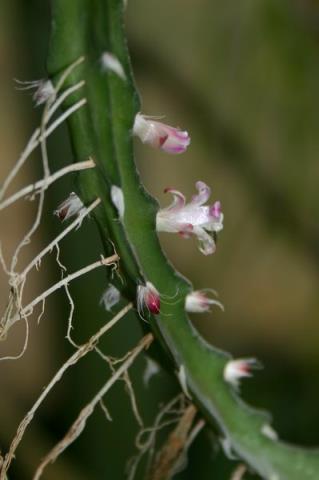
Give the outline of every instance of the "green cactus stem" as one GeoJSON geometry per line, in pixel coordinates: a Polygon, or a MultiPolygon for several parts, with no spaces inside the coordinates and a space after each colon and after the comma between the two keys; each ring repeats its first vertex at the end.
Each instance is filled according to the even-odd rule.
{"type": "MultiPolygon", "coordinates": [[[[194,402],[209,422],[218,427],[230,448],[263,478],[270,480],[316,480],[319,476],[319,452],[292,446],[265,435],[263,428],[269,421],[268,415],[255,410],[244,404],[223,377],[224,366],[231,356],[206,343],[193,328],[184,310],[185,295],[191,291],[191,285],[173,268],[160,247],[155,228],[155,218],[158,207],[157,203],[144,189],[134,162],[132,135],[132,128],[135,116],[139,109],[139,99],[134,86],[123,23],[123,0],[52,0],[52,30],[48,64],[49,76],[55,80],[62,71],[79,57],[84,56],[85,60],[68,79],[70,85],[84,79],[87,104],[69,119],[70,136],[76,161],[82,161],[91,156],[98,166],[92,171],[81,172],[78,179],[81,198],[88,203],[98,196],[103,200],[95,213],[95,218],[108,254],[110,250],[109,238],[113,242],[121,259],[120,265],[127,282],[123,294],[131,300],[135,298],[137,284],[142,281],[150,281],[162,295],[177,296],[174,302],[162,304],[160,315],[151,318],[150,327],[172,361],[171,368],[178,371],[182,365],[186,375],[187,387],[194,402]],[[124,70],[126,79],[101,69],[100,57],[104,51],[110,52],[118,58],[124,70]],[[113,184],[121,187],[124,195],[125,207],[124,218],[119,222],[117,212],[111,201],[110,189],[113,184]]],[[[82,92],[73,95],[63,107],[81,98],[82,92]]]]}

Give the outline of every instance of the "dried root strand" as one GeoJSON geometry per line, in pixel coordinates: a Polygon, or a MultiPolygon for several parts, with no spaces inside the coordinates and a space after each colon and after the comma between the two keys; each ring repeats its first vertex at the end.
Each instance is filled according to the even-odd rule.
{"type": "Polygon", "coordinates": [[[247,471],[247,469],[246,465],[243,464],[239,464],[234,471],[231,476],[230,480],[243,480],[244,476],[247,471]]]}
{"type": "MultiPolygon", "coordinates": [[[[107,258],[102,257],[100,260],[93,263],[69,275],[53,285],[48,289],[43,292],[26,306],[20,310],[17,314],[12,317],[5,317],[1,325],[2,329],[0,332],[0,338],[7,332],[10,327],[22,318],[26,318],[32,314],[34,307],[44,300],[53,293],[57,290],[66,285],[70,282],[79,277],[99,267],[107,265],[114,265],[119,259],[118,255],[115,254],[107,258]]],[[[1,360],[6,359],[6,357],[0,358],[0,359],[1,360]]]]}
{"type": "Polygon", "coordinates": [[[120,319],[124,317],[133,306],[130,302],[116,315],[85,343],[74,352],[59,369],[49,383],[42,392],[32,407],[23,419],[18,427],[17,432],[4,459],[3,464],[0,470],[0,480],[5,480],[7,471],[10,466],[11,462],[14,457],[15,452],[22,439],[27,427],[33,418],[35,413],[53,388],[61,379],[65,372],[87,354],[94,349],[100,338],[116,324],[120,319]]]}
{"type": "Polygon", "coordinates": [[[0,211],[8,207],[18,200],[22,198],[47,188],[53,183],[60,178],[69,173],[83,170],[93,168],[95,165],[94,160],[90,159],[88,160],[68,165],[59,170],[45,179],[42,179],[36,182],[25,187],[9,197],[0,204],[0,211]]]}
{"type": "Polygon", "coordinates": [[[181,455],[186,447],[188,437],[197,412],[196,407],[191,403],[186,409],[172,433],[169,436],[165,444],[157,456],[150,472],[149,480],[167,480],[171,478],[176,464],[179,460],[181,455]]]}
{"type": "Polygon", "coordinates": [[[185,409],[185,398],[183,394],[179,394],[161,408],[155,419],[153,426],[141,429],[138,434],[135,441],[136,446],[139,451],[136,456],[130,459],[127,467],[128,475],[128,480],[133,480],[137,471],[140,462],[144,455],[148,454],[147,468],[145,469],[149,470],[153,457],[155,449],[156,436],[159,431],[178,422],[185,409]]]}
{"type": "Polygon", "coordinates": [[[85,428],[86,422],[87,420],[93,412],[97,404],[99,404],[101,400],[108,391],[114,384],[128,369],[132,364],[137,356],[146,348],[148,348],[153,339],[153,334],[147,334],[131,352],[127,359],[96,394],[93,398],[81,411],[77,418],[71,426],[67,433],[46,456],[39,465],[34,475],[33,480],[39,480],[44,470],[49,463],[53,463],[58,457],[69,445],[75,441],[85,428]]]}

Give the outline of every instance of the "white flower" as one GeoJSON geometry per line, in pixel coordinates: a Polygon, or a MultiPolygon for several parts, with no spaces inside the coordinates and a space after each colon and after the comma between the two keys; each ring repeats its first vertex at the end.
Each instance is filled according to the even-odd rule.
{"type": "Polygon", "coordinates": [[[103,304],[106,311],[111,311],[112,307],[118,303],[121,295],[119,290],[111,284],[109,284],[108,288],[104,291],[100,300],[100,304],[103,304]]]}
{"type": "Polygon", "coordinates": [[[164,191],[173,194],[173,202],[169,207],[162,209],[157,213],[156,222],[157,231],[161,231],[174,233],[178,233],[185,238],[189,238],[192,235],[196,235],[199,241],[199,249],[205,256],[214,253],[216,248],[215,239],[216,234],[223,229],[223,215],[221,211],[221,205],[218,201],[209,206],[204,204],[210,197],[211,190],[204,182],[198,181],[196,187],[198,191],[197,195],[193,196],[191,202],[187,204],[185,197],[182,193],[176,190],[169,188],[164,191]]]}
{"type": "Polygon", "coordinates": [[[42,79],[34,81],[24,81],[14,80],[21,86],[17,89],[23,90],[36,89],[32,97],[34,101],[36,106],[38,106],[48,101],[51,103],[55,100],[56,96],[56,92],[53,83],[48,79],[42,79]]]}
{"type": "Polygon", "coordinates": [[[252,376],[252,370],[261,368],[261,364],[254,358],[243,358],[241,359],[231,360],[227,362],[224,368],[224,380],[232,385],[237,389],[239,388],[241,378],[250,377],[252,376]]]}
{"type": "Polygon", "coordinates": [[[154,148],[160,149],[168,153],[177,154],[185,152],[190,143],[190,138],[187,131],[182,131],[179,129],[154,120],[150,117],[145,116],[140,113],[138,113],[135,118],[133,129],[133,134],[139,137],[143,143],[147,143],[154,148]]]}
{"type": "Polygon", "coordinates": [[[102,70],[105,71],[111,71],[114,73],[123,80],[126,80],[126,76],[122,65],[118,59],[115,55],[109,52],[104,52],[101,56],[101,62],[102,70]]]}
{"type": "Polygon", "coordinates": [[[198,291],[193,291],[186,296],[185,301],[185,310],[188,312],[198,312],[196,313],[209,312],[212,305],[216,305],[224,310],[223,306],[219,301],[212,299],[208,297],[205,290],[196,290],[198,291]]]}
{"type": "Polygon", "coordinates": [[[73,192],[71,192],[68,198],[62,202],[54,212],[54,214],[58,216],[61,221],[64,221],[74,216],[79,216],[85,208],[83,203],[79,197],[73,192]]]}
{"type": "Polygon", "coordinates": [[[121,220],[124,218],[124,214],[125,208],[124,197],[123,192],[121,188],[115,185],[112,185],[111,190],[111,197],[113,204],[116,208],[118,212],[119,216],[121,220]]]}
{"type": "Polygon", "coordinates": [[[137,309],[139,314],[142,315],[145,308],[151,313],[157,315],[160,311],[160,296],[158,291],[155,287],[151,282],[146,282],[146,285],[138,285],[137,290],[137,309]]]}

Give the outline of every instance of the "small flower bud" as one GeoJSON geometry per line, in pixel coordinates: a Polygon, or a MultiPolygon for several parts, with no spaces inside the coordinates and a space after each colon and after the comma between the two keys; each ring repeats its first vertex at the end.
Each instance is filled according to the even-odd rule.
{"type": "Polygon", "coordinates": [[[118,303],[120,299],[120,295],[121,295],[118,289],[111,284],[109,284],[109,286],[104,292],[100,300],[100,304],[103,304],[106,311],[110,312],[113,306],[117,304],[118,303]]]}
{"type": "Polygon", "coordinates": [[[224,310],[223,305],[219,301],[209,298],[204,290],[196,290],[198,291],[193,291],[186,296],[185,303],[185,310],[188,312],[193,312],[198,313],[209,312],[211,308],[211,305],[216,305],[222,309],[220,310],[224,310]]]}
{"type": "Polygon", "coordinates": [[[111,197],[113,205],[115,206],[118,212],[119,218],[122,219],[124,218],[125,205],[123,192],[121,188],[115,185],[112,185],[111,190],[111,197]]]}
{"type": "Polygon", "coordinates": [[[278,438],[278,434],[272,427],[272,426],[267,423],[264,423],[261,428],[261,433],[268,438],[274,441],[277,441],[279,437],[278,438]]]}
{"type": "Polygon", "coordinates": [[[36,89],[32,97],[34,101],[36,106],[38,106],[49,101],[51,103],[55,100],[56,96],[56,92],[53,83],[48,79],[42,79],[34,81],[24,81],[14,80],[21,86],[17,89],[24,90],[36,89]]]}
{"type": "Polygon", "coordinates": [[[146,285],[138,285],[137,290],[137,310],[141,316],[145,308],[151,313],[155,315],[159,314],[160,310],[160,296],[157,290],[151,282],[146,282],[146,285]]]}
{"type": "Polygon", "coordinates": [[[58,216],[61,221],[64,221],[74,216],[79,216],[81,212],[85,209],[84,205],[80,198],[73,192],[71,192],[68,198],[62,202],[54,212],[54,215],[58,216]]]}
{"type": "Polygon", "coordinates": [[[224,380],[232,385],[237,389],[239,388],[241,378],[250,377],[252,376],[252,370],[255,369],[261,368],[260,363],[256,359],[252,358],[246,358],[248,359],[242,358],[244,359],[231,360],[226,363],[224,370],[224,380]]]}
{"type": "Polygon", "coordinates": [[[125,81],[126,80],[126,76],[122,65],[116,56],[109,52],[104,52],[101,56],[101,66],[103,71],[111,71],[114,73],[123,80],[125,81]]]}
{"type": "Polygon", "coordinates": [[[179,129],[175,128],[154,120],[150,117],[147,117],[138,112],[135,118],[133,129],[133,134],[139,137],[143,143],[147,143],[154,148],[160,149],[168,153],[175,154],[179,154],[185,152],[190,143],[190,138],[187,131],[182,131],[179,129]]]}

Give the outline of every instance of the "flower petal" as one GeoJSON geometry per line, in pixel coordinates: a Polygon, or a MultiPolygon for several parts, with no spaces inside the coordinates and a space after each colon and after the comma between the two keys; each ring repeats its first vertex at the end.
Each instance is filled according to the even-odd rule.
{"type": "Polygon", "coordinates": [[[205,183],[201,181],[197,181],[195,185],[197,190],[198,190],[198,194],[193,196],[191,202],[191,204],[195,206],[196,205],[200,206],[207,202],[210,196],[211,192],[211,191],[210,187],[205,184],[205,183]]]}
{"type": "Polygon", "coordinates": [[[216,245],[214,240],[212,236],[207,233],[203,228],[197,226],[195,227],[194,228],[194,233],[197,237],[199,241],[199,251],[205,255],[209,255],[214,253],[216,249],[216,245]]]}
{"type": "Polygon", "coordinates": [[[186,203],[186,199],[184,195],[179,191],[172,188],[165,188],[164,193],[171,193],[173,196],[173,202],[164,210],[169,211],[178,210],[184,207],[186,203]]]}

